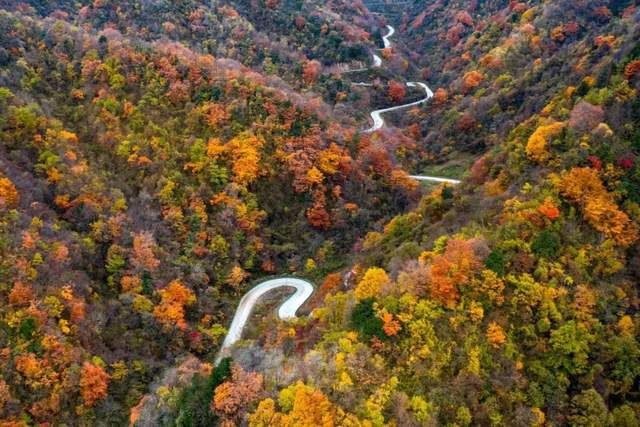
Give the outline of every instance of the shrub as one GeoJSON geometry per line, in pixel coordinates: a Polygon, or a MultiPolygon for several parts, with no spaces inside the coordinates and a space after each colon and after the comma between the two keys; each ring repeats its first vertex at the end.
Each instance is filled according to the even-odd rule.
{"type": "Polygon", "coordinates": [[[557,232],[549,230],[545,230],[539,234],[533,242],[531,246],[533,253],[539,257],[544,257],[549,258],[553,257],[557,255],[561,247],[561,241],[560,237],[557,232]]]}
{"type": "Polygon", "coordinates": [[[216,415],[212,413],[210,404],[213,398],[215,388],[229,378],[231,374],[231,367],[232,359],[228,357],[223,359],[213,370],[207,379],[199,374],[194,375],[191,385],[182,390],[178,398],[176,405],[176,411],[173,415],[173,421],[168,425],[175,426],[179,426],[214,425],[217,419],[216,415]]]}
{"type": "Polygon", "coordinates": [[[373,307],[374,302],[374,298],[367,298],[360,301],[354,308],[351,317],[351,327],[355,330],[365,339],[376,337],[383,340],[386,336],[383,329],[383,322],[377,315],[373,307]]]}
{"type": "Polygon", "coordinates": [[[504,254],[498,250],[494,250],[490,252],[485,261],[485,266],[489,269],[495,272],[498,276],[503,277],[505,273],[505,263],[504,254]]]}

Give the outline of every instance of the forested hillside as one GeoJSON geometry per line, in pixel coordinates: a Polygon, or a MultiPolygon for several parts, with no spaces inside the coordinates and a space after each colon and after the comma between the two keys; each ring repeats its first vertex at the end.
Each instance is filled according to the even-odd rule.
{"type": "Polygon", "coordinates": [[[42,425],[249,426],[640,426],[640,12],[633,1],[583,0],[509,2],[428,0],[411,2],[263,0],[165,1],[0,1],[0,427],[42,425]],[[287,291],[278,291],[259,301],[240,340],[215,362],[241,296],[264,278],[301,277],[316,287],[295,321],[278,320],[276,310],[287,291]],[[384,114],[382,129],[367,130],[370,111],[424,99],[419,82],[427,86],[425,102],[384,114]]]}
{"type": "MultiPolygon", "coordinates": [[[[299,94],[280,78],[249,68],[231,58],[214,56],[187,37],[153,37],[142,28],[125,28],[136,20],[137,4],[95,3],[76,10],[76,4],[17,6],[0,12],[2,74],[0,78],[1,127],[0,172],[2,333],[1,400],[4,419],[94,424],[106,418],[121,425],[160,370],[171,366],[175,357],[189,352],[212,359],[239,294],[255,277],[304,270],[307,259],[315,258],[318,273],[345,265],[345,254],[370,225],[402,210],[415,196],[416,186],[398,174],[391,176],[392,163],[384,151],[363,141],[354,130],[330,119],[332,110],[313,94],[299,94]],[[102,28],[103,20],[121,24],[102,28]],[[122,16],[110,16],[116,6],[122,16]]],[[[224,33],[215,41],[232,52],[237,46],[224,33]]],[[[223,23],[226,15],[207,9],[223,23]]],[[[317,76],[310,74],[305,76],[311,85],[317,76]]],[[[247,48],[255,49],[255,40],[249,39],[247,48]]],[[[291,65],[291,75],[302,74],[291,65]]]]}

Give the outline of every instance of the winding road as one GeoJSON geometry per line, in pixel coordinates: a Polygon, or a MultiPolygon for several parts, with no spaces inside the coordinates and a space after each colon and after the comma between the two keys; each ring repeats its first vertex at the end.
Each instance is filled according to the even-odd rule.
{"type": "Polygon", "coordinates": [[[257,285],[247,292],[241,299],[219,353],[216,360],[216,365],[224,357],[228,354],[230,348],[241,338],[244,327],[257,301],[266,293],[274,289],[285,287],[295,288],[296,292],[284,301],[280,306],[278,310],[278,317],[283,320],[295,318],[297,311],[312,294],[315,291],[313,285],[309,282],[301,279],[293,278],[279,278],[266,281],[257,285]]]}
{"type": "Polygon", "coordinates": [[[381,116],[382,113],[384,113],[406,108],[413,106],[418,105],[427,101],[432,97],[433,97],[433,93],[427,85],[423,83],[419,82],[408,82],[405,84],[409,87],[420,87],[425,91],[426,97],[418,101],[406,104],[401,105],[372,111],[370,114],[373,120],[373,126],[365,131],[369,133],[381,129],[384,125],[384,120],[381,116]]]}
{"type": "MultiPolygon", "coordinates": [[[[364,131],[368,133],[374,132],[382,128],[385,123],[381,114],[418,105],[427,101],[434,95],[431,89],[425,83],[419,82],[406,82],[407,87],[418,87],[424,90],[426,96],[422,99],[414,102],[372,111],[370,115],[373,121],[373,125],[364,131]]],[[[460,180],[452,179],[448,178],[423,175],[409,175],[410,178],[420,181],[440,183],[446,183],[456,185],[460,183],[460,180]]],[[[395,33],[395,29],[391,25],[387,25],[388,33],[382,37],[384,48],[392,47],[389,38],[395,33]]],[[[377,55],[373,53],[374,67],[381,61],[377,55]]],[[[359,82],[354,85],[365,86],[369,86],[370,84],[359,82]]]]}
{"type": "Polygon", "coordinates": [[[389,39],[395,32],[395,28],[390,25],[387,25],[386,27],[389,31],[386,35],[382,37],[383,41],[384,48],[388,48],[391,47],[391,43],[389,40],[389,39]]]}
{"type": "MultiPolygon", "coordinates": [[[[296,311],[307,301],[314,291],[313,285],[309,282],[301,279],[285,277],[266,281],[255,286],[244,295],[240,301],[235,313],[227,334],[224,340],[215,362],[216,366],[224,357],[228,355],[232,346],[241,339],[244,328],[258,300],[265,294],[275,289],[285,287],[293,288],[297,291],[284,301],[278,309],[278,315],[281,320],[296,318],[296,311]]],[[[365,131],[370,133],[380,129],[385,125],[381,114],[418,105],[427,101],[433,96],[433,91],[423,82],[406,82],[407,86],[424,90],[426,98],[410,103],[372,111],[370,115],[373,121],[373,126],[365,131]]],[[[447,178],[421,175],[410,175],[409,177],[416,180],[457,185],[461,181],[447,178]]],[[[391,45],[389,38],[396,32],[392,26],[387,25],[388,32],[383,38],[384,47],[388,49],[391,45]]],[[[380,67],[382,63],[381,57],[373,53],[373,67],[380,67]]],[[[362,86],[371,86],[370,83],[359,82],[352,84],[362,86]]],[[[345,284],[349,279],[353,272],[349,272],[345,278],[345,284]]]]}
{"type": "MultiPolygon", "coordinates": [[[[433,97],[433,93],[429,87],[425,83],[419,82],[408,82],[405,84],[409,87],[420,87],[425,91],[426,97],[418,101],[401,105],[372,111],[370,115],[373,121],[373,125],[364,132],[373,132],[380,129],[384,126],[384,120],[381,115],[381,114],[421,104],[433,97]]],[[[395,33],[395,28],[390,25],[387,25],[388,33],[382,37],[384,48],[388,48],[391,47],[390,37],[395,33]]],[[[381,59],[378,55],[373,54],[374,67],[379,67],[381,63],[381,59]]],[[[360,82],[352,84],[359,86],[370,86],[371,84],[360,82]]],[[[456,181],[457,180],[449,180],[445,182],[456,181]]]]}

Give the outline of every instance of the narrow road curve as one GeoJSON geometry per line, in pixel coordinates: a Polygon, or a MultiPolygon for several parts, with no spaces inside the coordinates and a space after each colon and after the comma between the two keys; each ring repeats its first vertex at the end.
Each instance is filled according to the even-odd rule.
{"type": "Polygon", "coordinates": [[[384,113],[389,112],[413,106],[418,105],[427,101],[432,97],[433,97],[433,93],[427,85],[423,83],[419,82],[407,82],[407,87],[420,87],[425,91],[426,97],[420,100],[410,103],[401,105],[372,111],[370,114],[373,120],[373,126],[363,132],[369,133],[381,129],[384,125],[384,121],[380,114],[384,113]]]}
{"type": "Polygon", "coordinates": [[[389,39],[395,32],[395,28],[390,25],[387,25],[386,27],[389,31],[386,35],[382,37],[383,41],[384,48],[389,48],[391,45],[389,39]]]}
{"type": "Polygon", "coordinates": [[[278,317],[283,320],[295,318],[297,310],[304,304],[314,291],[313,285],[309,282],[301,279],[293,278],[279,278],[266,281],[255,286],[244,295],[240,301],[227,334],[224,340],[216,360],[216,365],[224,357],[228,354],[230,348],[241,338],[244,327],[254,307],[259,299],[266,293],[276,288],[287,287],[295,288],[296,292],[282,303],[278,310],[278,317]]]}

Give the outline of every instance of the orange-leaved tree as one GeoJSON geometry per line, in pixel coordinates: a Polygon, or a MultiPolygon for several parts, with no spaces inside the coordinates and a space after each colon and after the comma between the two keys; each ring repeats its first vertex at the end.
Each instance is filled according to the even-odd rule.
{"type": "Polygon", "coordinates": [[[321,66],[319,62],[315,60],[311,60],[306,62],[303,67],[303,79],[306,84],[312,84],[316,82],[320,72],[321,66]]]}
{"type": "Polygon", "coordinates": [[[387,336],[393,336],[397,335],[401,327],[399,321],[394,318],[393,314],[385,310],[380,314],[380,317],[383,322],[383,330],[387,336]]]}
{"type": "Polygon", "coordinates": [[[538,208],[538,212],[548,219],[553,221],[560,217],[560,212],[558,208],[551,198],[545,198],[544,202],[538,208]]]}
{"type": "Polygon", "coordinates": [[[81,394],[86,406],[92,407],[100,400],[104,398],[108,395],[108,390],[109,376],[102,367],[85,361],[80,374],[80,380],[81,394]]]}
{"type": "Polygon", "coordinates": [[[478,270],[482,265],[474,249],[475,240],[450,239],[444,253],[435,257],[433,260],[430,271],[431,293],[432,298],[437,299],[447,305],[451,305],[457,302],[459,295],[458,287],[468,282],[472,274],[478,270]]]}
{"type": "Polygon", "coordinates": [[[34,293],[33,289],[30,285],[17,281],[14,285],[10,293],[8,298],[9,304],[18,306],[23,305],[28,305],[34,298],[34,293]]]}
{"type": "Polygon", "coordinates": [[[391,80],[388,85],[388,96],[395,102],[400,102],[404,99],[406,92],[404,86],[400,83],[396,81],[391,80]]]}
{"type": "Polygon", "coordinates": [[[138,269],[152,271],[156,270],[159,266],[160,262],[156,257],[154,253],[154,249],[156,245],[153,235],[149,232],[141,232],[133,235],[133,250],[131,256],[131,263],[133,267],[138,269]]]}
{"type": "Polygon", "coordinates": [[[586,220],[592,227],[612,238],[619,244],[627,247],[637,241],[639,234],[638,225],[633,222],[625,212],[621,211],[616,204],[612,195],[606,190],[595,169],[587,167],[575,167],[562,174],[558,183],[560,193],[571,201],[580,205],[586,220]]]}
{"type": "Polygon", "coordinates": [[[196,298],[192,290],[183,285],[179,280],[173,280],[166,288],[159,291],[161,298],[161,303],[155,308],[153,313],[158,320],[166,326],[176,326],[181,329],[185,329],[187,325],[184,318],[185,314],[185,307],[194,303],[196,298]]]}
{"type": "Polygon", "coordinates": [[[0,177],[0,208],[4,206],[13,207],[17,206],[19,199],[19,195],[13,183],[7,178],[0,177]]]}
{"type": "Polygon", "coordinates": [[[463,93],[469,93],[472,89],[476,87],[484,80],[485,76],[480,71],[474,70],[464,74],[463,79],[463,84],[462,89],[463,93]]]}
{"type": "Polygon", "coordinates": [[[266,399],[261,402],[255,412],[249,415],[249,426],[256,427],[278,426],[283,427],[308,427],[341,425],[346,426],[356,426],[363,425],[362,421],[353,415],[332,404],[330,400],[319,390],[299,381],[280,391],[278,401],[281,411],[277,411],[274,399],[266,399]]]}
{"type": "Polygon", "coordinates": [[[309,223],[313,227],[325,230],[331,228],[331,219],[326,209],[326,197],[322,191],[319,189],[313,192],[314,203],[306,212],[306,216],[309,223]]]}
{"type": "Polygon", "coordinates": [[[629,63],[625,66],[624,73],[625,77],[629,80],[633,79],[635,77],[640,76],[640,60],[634,60],[629,63]]]}
{"type": "Polygon", "coordinates": [[[438,88],[435,92],[433,98],[433,104],[437,106],[443,105],[446,102],[448,98],[448,93],[445,89],[441,88],[438,88]]]}
{"type": "Polygon", "coordinates": [[[486,335],[489,343],[494,347],[500,347],[506,340],[506,335],[503,330],[501,326],[494,322],[491,322],[488,326],[486,335]]]}

